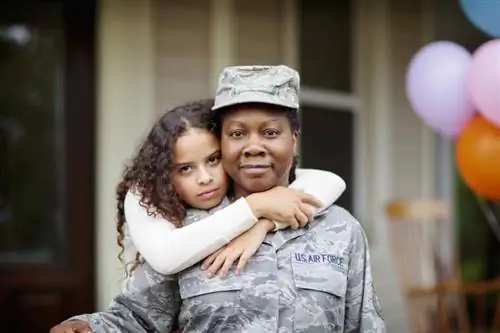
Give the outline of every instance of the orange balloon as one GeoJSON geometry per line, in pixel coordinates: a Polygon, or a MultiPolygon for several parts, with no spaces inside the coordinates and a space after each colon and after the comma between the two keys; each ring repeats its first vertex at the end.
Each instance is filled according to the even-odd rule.
{"type": "Polygon", "coordinates": [[[490,123],[481,116],[476,116],[468,123],[459,137],[456,147],[456,159],[459,170],[466,184],[475,192],[485,198],[491,200],[496,201],[500,201],[500,128],[490,123]]]}

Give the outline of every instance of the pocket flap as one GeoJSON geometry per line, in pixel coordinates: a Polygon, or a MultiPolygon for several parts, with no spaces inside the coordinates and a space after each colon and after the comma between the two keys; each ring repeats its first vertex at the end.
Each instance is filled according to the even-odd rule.
{"type": "Polygon", "coordinates": [[[347,278],[346,274],[335,267],[326,263],[309,264],[296,262],[292,260],[293,277],[296,288],[298,288],[324,292],[340,297],[345,297],[347,286],[347,278]]]}
{"type": "Polygon", "coordinates": [[[179,280],[180,297],[184,299],[207,294],[234,291],[240,291],[243,287],[243,282],[235,276],[230,275],[224,278],[216,277],[209,278],[203,270],[197,269],[196,271],[192,271],[187,274],[181,274],[179,280]]]}

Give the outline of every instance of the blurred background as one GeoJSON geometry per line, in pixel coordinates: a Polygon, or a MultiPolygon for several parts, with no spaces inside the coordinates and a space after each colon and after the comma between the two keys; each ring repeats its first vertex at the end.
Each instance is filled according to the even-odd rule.
{"type": "Polygon", "coordinates": [[[409,308],[391,231],[391,217],[386,208],[392,200],[441,200],[450,212],[451,237],[439,237],[439,245],[453,249],[446,262],[457,263],[460,277],[470,282],[493,278],[499,273],[499,246],[474,196],[456,173],[451,141],[435,134],[413,113],[405,94],[405,74],[414,52],[431,41],[445,39],[459,43],[472,52],[488,38],[468,21],[455,0],[251,0],[141,0],[32,1],[3,1],[0,8],[0,325],[10,332],[44,332],[54,324],[74,314],[103,309],[119,290],[124,271],[117,259],[114,189],[120,178],[123,166],[155,119],[168,108],[184,101],[213,96],[219,71],[227,65],[285,64],[300,70],[302,87],[302,115],[301,166],[334,171],[345,179],[349,187],[338,202],[361,221],[369,237],[375,283],[390,332],[410,332],[409,308]]]}

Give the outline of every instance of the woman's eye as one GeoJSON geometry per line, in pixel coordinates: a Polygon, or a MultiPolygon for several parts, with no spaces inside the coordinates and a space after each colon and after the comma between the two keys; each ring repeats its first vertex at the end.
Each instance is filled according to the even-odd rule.
{"type": "Polygon", "coordinates": [[[274,129],[268,129],[264,131],[264,135],[269,138],[275,137],[279,135],[279,131],[274,129]]]}
{"type": "Polygon", "coordinates": [[[230,137],[237,138],[241,138],[244,134],[244,132],[240,130],[234,130],[236,131],[232,131],[229,135],[230,137]]]}

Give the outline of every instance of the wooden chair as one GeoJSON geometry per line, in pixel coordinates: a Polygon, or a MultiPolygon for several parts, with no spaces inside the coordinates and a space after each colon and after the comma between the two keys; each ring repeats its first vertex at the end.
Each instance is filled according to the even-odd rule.
{"type": "Polygon", "coordinates": [[[490,281],[467,283],[460,281],[458,269],[458,258],[454,239],[450,204],[444,201],[429,199],[417,200],[396,200],[389,203],[386,207],[386,213],[389,219],[389,228],[393,252],[396,266],[405,298],[406,308],[412,333],[443,333],[454,332],[467,333],[500,332],[500,308],[499,304],[500,284],[500,278],[490,281]],[[487,322],[487,317],[485,309],[485,299],[489,294],[496,298],[496,310],[491,321],[487,322]],[[469,313],[474,313],[476,320],[472,324],[469,317],[469,313]],[[475,302],[468,302],[471,298],[475,302]]]}

